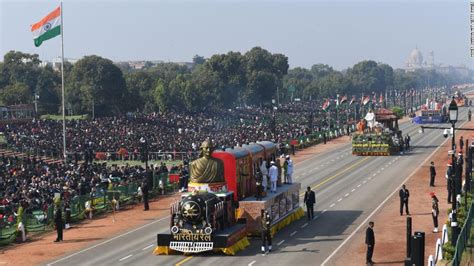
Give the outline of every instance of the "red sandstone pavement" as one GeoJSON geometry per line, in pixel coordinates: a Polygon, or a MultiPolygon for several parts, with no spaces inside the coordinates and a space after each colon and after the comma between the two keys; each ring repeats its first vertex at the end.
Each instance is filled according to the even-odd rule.
{"type": "MultiPolygon", "coordinates": [[[[447,220],[447,210],[452,206],[447,201],[447,192],[445,174],[447,166],[448,156],[448,152],[451,148],[451,141],[449,138],[426,163],[418,168],[405,185],[410,191],[410,199],[409,204],[412,220],[412,231],[425,231],[425,265],[429,255],[435,255],[435,246],[436,240],[442,236],[441,231],[443,225],[447,220]],[[440,201],[439,233],[432,233],[433,225],[431,214],[431,198],[429,194],[433,190],[440,201]],[[429,165],[430,161],[434,161],[437,174],[434,188],[429,188],[429,165]]],[[[371,219],[375,224],[374,230],[376,241],[373,260],[377,265],[403,265],[404,259],[406,255],[406,216],[400,216],[399,211],[399,200],[398,193],[395,193],[379,210],[371,219]]],[[[334,258],[328,265],[364,265],[366,252],[365,237],[366,226],[364,225],[339,251],[334,258]]],[[[467,140],[471,141],[472,133],[464,131],[457,131],[456,134],[458,142],[461,135],[467,140]]],[[[462,128],[474,128],[474,120],[465,124],[462,128]]]]}
{"type": "MultiPolygon", "coordinates": [[[[78,251],[87,247],[135,228],[150,222],[150,219],[158,219],[164,217],[169,214],[169,206],[180,197],[177,194],[176,195],[166,196],[150,202],[150,211],[144,213],[142,205],[131,206],[126,210],[121,210],[115,214],[115,223],[111,214],[105,215],[73,225],[72,229],[64,231],[64,241],[60,243],[54,243],[56,236],[55,232],[47,233],[30,237],[26,243],[12,245],[0,248],[0,265],[36,265],[47,262],[65,255],[74,251],[78,251]]],[[[325,144],[317,145],[297,152],[293,159],[295,164],[308,158],[313,155],[322,153],[328,150],[335,149],[347,143],[351,138],[344,136],[343,137],[329,141],[325,144]]]]}

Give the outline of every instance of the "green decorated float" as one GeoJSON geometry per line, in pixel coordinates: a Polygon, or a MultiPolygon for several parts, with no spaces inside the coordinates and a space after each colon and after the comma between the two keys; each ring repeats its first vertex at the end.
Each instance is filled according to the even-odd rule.
{"type": "Polygon", "coordinates": [[[388,156],[400,152],[400,146],[403,145],[402,136],[401,132],[398,128],[398,118],[392,111],[382,108],[374,112],[370,110],[362,120],[357,125],[357,130],[352,137],[352,154],[360,156],[388,156]]]}

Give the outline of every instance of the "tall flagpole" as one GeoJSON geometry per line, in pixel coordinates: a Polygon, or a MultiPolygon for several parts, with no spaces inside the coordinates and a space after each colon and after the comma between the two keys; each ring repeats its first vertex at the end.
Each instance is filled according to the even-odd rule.
{"type": "Polygon", "coordinates": [[[66,135],[65,114],[65,99],[64,78],[64,47],[63,37],[64,33],[63,12],[63,4],[62,1],[60,5],[61,25],[61,69],[62,89],[62,115],[63,135],[63,156],[65,164],[67,160],[66,154],[67,156],[66,149],[66,135]]]}

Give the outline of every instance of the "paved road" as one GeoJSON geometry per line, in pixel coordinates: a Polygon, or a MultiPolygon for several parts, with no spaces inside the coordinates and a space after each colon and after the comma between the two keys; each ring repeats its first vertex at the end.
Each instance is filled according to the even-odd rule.
{"type": "MultiPolygon", "coordinates": [[[[311,186],[315,189],[317,198],[316,219],[312,221],[299,220],[276,234],[274,241],[274,252],[264,256],[260,255],[259,239],[251,240],[251,246],[235,256],[211,255],[201,255],[186,257],[181,255],[165,256],[156,256],[151,253],[156,244],[156,234],[167,229],[169,224],[168,217],[157,220],[138,228],[52,262],[51,265],[172,265],[176,264],[197,265],[298,265],[308,264],[318,265],[323,263],[364,220],[393,192],[398,189],[401,184],[444,140],[441,130],[426,130],[424,134],[418,134],[419,126],[408,123],[400,125],[404,135],[410,133],[413,150],[400,156],[376,157],[359,157],[351,155],[351,148],[348,144],[322,154],[316,155],[295,165],[295,179],[302,183],[302,187],[311,186]]],[[[467,108],[461,108],[459,118],[467,117],[467,108]]],[[[331,259],[326,263],[331,266],[331,259]]]]}

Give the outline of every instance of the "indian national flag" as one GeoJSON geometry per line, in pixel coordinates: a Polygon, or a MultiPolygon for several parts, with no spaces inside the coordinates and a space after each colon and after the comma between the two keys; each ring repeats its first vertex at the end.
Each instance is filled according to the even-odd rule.
{"type": "Polygon", "coordinates": [[[49,14],[40,21],[31,26],[31,31],[33,35],[34,41],[35,46],[38,47],[45,41],[55,37],[61,34],[61,10],[58,6],[54,11],[49,14]]]}

